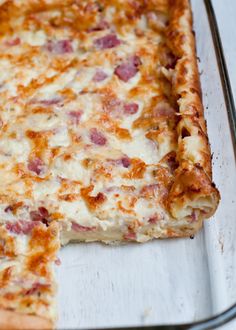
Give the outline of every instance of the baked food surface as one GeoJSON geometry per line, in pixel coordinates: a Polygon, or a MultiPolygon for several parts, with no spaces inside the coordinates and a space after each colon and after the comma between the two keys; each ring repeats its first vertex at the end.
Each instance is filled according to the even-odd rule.
{"type": "MultiPolygon", "coordinates": [[[[0,239],[3,262],[0,271],[1,284],[8,275],[14,292],[20,292],[9,301],[11,286],[0,284],[0,311],[3,327],[12,319],[11,313],[18,313],[25,318],[29,326],[40,321],[46,329],[55,322],[53,271],[52,266],[60,243],[65,244],[71,240],[88,241],[99,240],[108,243],[124,241],[144,242],[153,238],[190,236],[201,228],[203,220],[214,214],[220,199],[219,193],[212,181],[211,156],[203,113],[190,6],[188,0],[133,0],[127,1],[115,0],[87,1],[65,0],[8,0],[0,2],[0,104],[1,108],[0,165],[0,239]],[[41,256],[38,260],[39,267],[44,267],[45,276],[33,268],[29,271],[27,267],[32,241],[39,245],[41,256]],[[42,231],[48,244],[52,244],[52,253],[46,258],[48,246],[36,236],[42,231]],[[29,277],[26,287],[16,283],[14,277],[24,278],[26,272],[29,277]],[[6,245],[10,239],[16,251],[8,257],[6,245]],[[25,302],[29,297],[31,301],[28,306],[25,302]]],[[[12,327],[19,328],[19,320],[12,327]]]]}

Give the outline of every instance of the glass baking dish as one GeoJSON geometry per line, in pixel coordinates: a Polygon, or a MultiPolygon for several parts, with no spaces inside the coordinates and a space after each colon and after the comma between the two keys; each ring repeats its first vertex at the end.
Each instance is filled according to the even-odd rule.
{"type": "MultiPolygon", "coordinates": [[[[192,329],[196,330],[213,329],[227,322],[236,316],[236,306],[231,307],[236,301],[236,188],[235,148],[236,144],[234,104],[221,51],[221,47],[216,24],[210,1],[192,0],[192,6],[196,36],[204,105],[213,157],[213,176],[222,198],[218,211],[210,221],[206,221],[203,230],[192,239],[157,240],[143,244],[129,244],[121,246],[106,246],[98,243],[84,244],[74,244],[64,247],[60,252],[61,266],[56,269],[56,274],[59,285],[59,314],[58,329],[117,328],[151,326],[156,329],[192,329]]],[[[230,323],[226,329],[236,329],[236,325],[230,323]]]]}

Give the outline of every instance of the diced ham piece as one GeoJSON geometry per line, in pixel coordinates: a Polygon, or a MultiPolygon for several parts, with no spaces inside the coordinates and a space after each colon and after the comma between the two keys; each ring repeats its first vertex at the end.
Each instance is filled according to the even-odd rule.
{"type": "Polygon", "coordinates": [[[149,218],[148,221],[150,224],[155,224],[159,221],[163,219],[163,215],[159,214],[155,214],[149,218]]]}
{"type": "Polygon", "coordinates": [[[123,157],[121,160],[123,167],[128,168],[131,164],[131,162],[129,158],[127,157],[123,157]]]}
{"type": "Polygon", "coordinates": [[[106,79],[108,76],[103,70],[99,69],[98,69],[93,77],[92,81],[93,80],[95,82],[100,82],[106,79]]]}
{"type": "Polygon", "coordinates": [[[69,116],[71,120],[71,122],[77,125],[79,124],[81,117],[82,116],[83,112],[79,110],[80,111],[73,111],[69,112],[69,116]]]}
{"type": "Polygon", "coordinates": [[[197,220],[197,212],[194,210],[193,209],[191,216],[191,222],[196,222],[197,220]]]}
{"type": "Polygon", "coordinates": [[[163,101],[159,103],[158,103],[154,109],[153,112],[154,117],[159,118],[161,118],[162,117],[167,119],[175,116],[176,112],[174,108],[171,107],[171,105],[164,101],[163,101]]]}
{"type": "Polygon", "coordinates": [[[52,53],[61,55],[62,54],[71,53],[73,52],[73,48],[71,40],[64,40],[54,41],[50,40],[46,43],[45,48],[46,50],[52,53]]]}
{"type": "Polygon", "coordinates": [[[41,216],[45,218],[48,218],[49,217],[49,213],[47,209],[44,207],[39,207],[38,210],[41,216]]]}
{"type": "Polygon", "coordinates": [[[73,222],[71,222],[71,226],[74,231],[79,232],[86,232],[93,231],[97,228],[93,226],[91,226],[93,227],[83,226],[77,223],[73,222]]]}
{"type": "Polygon", "coordinates": [[[119,79],[125,82],[127,82],[136,75],[139,70],[139,66],[141,65],[141,61],[139,57],[135,55],[131,57],[124,62],[118,66],[116,67],[115,72],[119,79]]]}
{"type": "Polygon", "coordinates": [[[23,234],[27,235],[27,234],[31,233],[32,229],[40,223],[36,221],[36,222],[20,220],[19,221],[12,223],[14,222],[7,222],[6,225],[6,229],[15,234],[23,234]]]}
{"type": "Polygon", "coordinates": [[[172,52],[168,52],[165,57],[165,65],[166,69],[174,69],[177,63],[178,59],[172,52]]]}
{"type": "Polygon", "coordinates": [[[133,102],[134,103],[128,103],[124,105],[124,112],[127,114],[132,115],[136,113],[137,113],[138,109],[138,104],[133,102]]]}
{"type": "Polygon", "coordinates": [[[166,164],[167,164],[169,168],[172,173],[177,169],[179,164],[178,163],[177,161],[175,152],[171,152],[165,157],[166,159],[166,164]]]}
{"type": "Polygon", "coordinates": [[[150,224],[156,224],[158,222],[158,218],[155,214],[154,216],[150,217],[148,221],[150,224]]]}
{"type": "Polygon", "coordinates": [[[40,290],[45,289],[49,289],[50,287],[50,285],[48,284],[42,284],[38,282],[36,282],[32,284],[32,287],[25,292],[25,295],[30,295],[38,293],[40,290]]]}
{"type": "Polygon", "coordinates": [[[7,222],[6,225],[6,229],[15,234],[20,234],[21,232],[21,226],[19,222],[11,223],[12,222],[7,222]]]}
{"type": "Polygon", "coordinates": [[[115,34],[109,34],[105,36],[97,39],[94,41],[94,45],[99,49],[108,49],[113,48],[121,44],[121,42],[117,37],[115,34]]]}
{"type": "Polygon", "coordinates": [[[106,111],[110,114],[112,114],[112,117],[115,118],[120,118],[123,114],[123,101],[115,97],[108,97],[104,105],[106,111]]]}
{"type": "Polygon", "coordinates": [[[41,100],[37,103],[39,103],[46,106],[55,105],[61,102],[62,100],[61,98],[57,97],[54,98],[46,100],[41,100]]]}
{"type": "Polygon", "coordinates": [[[59,257],[58,256],[55,260],[55,264],[58,266],[62,265],[61,264],[61,261],[59,257]]]}
{"type": "Polygon", "coordinates": [[[20,38],[18,37],[16,37],[16,38],[8,40],[5,42],[6,45],[11,47],[12,46],[16,46],[20,44],[21,42],[20,38]]]}
{"type": "Polygon", "coordinates": [[[50,218],[48,210],[44,207],[39,207],[38,210],[34,211],[31,211],[30,213],[30,217],[32,221],[42,222],[43,223],[47,225],[48,227],[50,219],[49,220],[49,216],[50,218]]]}
{"type": "Polygon", "coordinates": [[[101,31],[109,28],[109,23],[103,20],[101,21],[94,27],[90,28],[86,31],[91,32],[101,31]]]}
{"type": "Polygon", "coordinates": [[[9,213],[13,211],[13,207],[10,205],[8,206],[3,210],[7,213],[9,213]]]}
{"type": "Polygon", "coordinates": [[[125,236],[123,236],[125,240],[136,240],[136,233],[135,233],[131,231],[125,234],[123,235],[125,236]]]}
{"type": "Polygon", "coordinates": [[[37,174],[38,175],[40,175],[42,172],[44,165],[43,161],[39,158],[33,158],[35,159],[31,159],[28,164],[28,169],[33,172],[37,174]]]}
{"type": "Polygon", "coordinates": [[[101,146],[105,145],[107,141],[106,137],[100,132],[95,128],[91,128],[90,131],[90,140],[95,144],[101,146]]]}

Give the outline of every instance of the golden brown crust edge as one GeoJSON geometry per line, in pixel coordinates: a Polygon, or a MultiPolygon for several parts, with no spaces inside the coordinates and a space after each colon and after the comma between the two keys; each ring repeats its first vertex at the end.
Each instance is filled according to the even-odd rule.
{"type": "Polygon", "coordinates": [[[169,195],[169,205],[171,214],[175,218],[182,218],[186,216],[192,216],[194,210],[198,208],[197,221],[200,221],[213,215],[217,208],[221,196],[212,181],[211,153],[207,135],[206,123],[204,117],[204,112],[202,103],[200,82],[199,77],[195,46],[195,39],[192,30],[192,16],[189,0],[169,0],[170,12],[170,20],[167,32],[167,42],[172,51],[178,59],[178,61],[173,73],[172,84],[172,92],[178,100],[180,119],[177,127],[178,139],[178,150],[177,155],[179,163],[179,167],[176,172],[176,177],[169,195]]]}
{"type": "Polygon", "coordinates": [[[27,315],[12,311],[0,308],[0,330],[31,330],[45,330],[54,329],[54,327],[53,323],[49,320],[45,318],[37,316],[31,315],[27,315]]]}

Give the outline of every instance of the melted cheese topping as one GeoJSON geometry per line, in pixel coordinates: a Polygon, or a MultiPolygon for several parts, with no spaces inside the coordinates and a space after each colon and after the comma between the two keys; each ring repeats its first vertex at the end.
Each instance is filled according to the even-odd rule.
{"type": "MultiPolygon", "coordinates": [[[[171,51],[166,40],[169,18],[169,1],[77,0],[36,0],[0,1],[0,205],[0,307],[30,314],[34,314],[55,320],[54,296],[55,290],[52,267],[60,243],[65,244],[71,240],[115,242],[125,240],[144,242],[155,237],[173,237],[193,234],[201,225],[201,204],[207,212],[211,203],[204,196],[185,204],[180,191],[186,184],[184,177],[176,189],[180,196],[180,217],[173,218],[170,213],[170,196],[178,174],[178,159],[200,164],[205,148],[197,128],[191,127],[191,133],[184,127],[179,127],[180,116],[177,97],[172,90],[172,82],[178,85],[175,69],[180,60],[171,51]],[[181,148],[181,158],[175,155],[181,148]],[[62,235],[59,239],[58,226],[62,235]]],[[[200,170],[195,165],[196,179],[200,170]]],[[[192,73],[187,68],[183,75],[192,73]]]]}
{"type": "MultiPolygon", "coordinates": [[[[18,221],[23,209],[25,220],[32,220],[32,212],[37,212],[41,206],[47,209],[47,221],[61,221],[63,230],[79,234],[96,232],[98,237],[105,230],[109,241],[109,232],[119,232],[119,240],[129,235],[149,235],[147,228],[157,223],[157,230],[163,231],[171,218],[166,200],[174,175],[168,159],[177,149],[176,129],[178,105],[171,92],[170,84],[161,72],[174,66],[175,58],[166,44],[164,30],[168,20],[168,8],[155,1],[144,10],[141,3],[133,4],[116,1],[108,3],[104,0],[99,4],[94,1],[82,1],[71,6],[51,7],[33,7],[20,16],[13,10],[9,17],[3,16],[5,30],[0,39],[0,91],[1,107],[0,168],[1,177],[0,194],[2,202],[0,209],[2,221],[18,221]],[[12,205],[20,201],[21,205],[12,212],[12,205]]],[[[16,8],[22,5],[21,1],[14,1],[16,8]]]]}
{"type": "Polygon", "coordinates": [[[40,316],[55,320],[56,316],[55,301],[54,297],[56,290],[52,268],[52,263],[56,257],[55,255],[59,247],[59,240],[57,226],[54,224],[48,228],[39,223],[31,228],[26,226],[26,222],[23,223],[21,229],[15,225],[11,227],[11,233],[9,233],[10,224],[5,228],[0,225],[0,255],[1,259],[0,272],[0,304],[1,308],[11,309],[21,313],[36,314],[40,316]]]}

